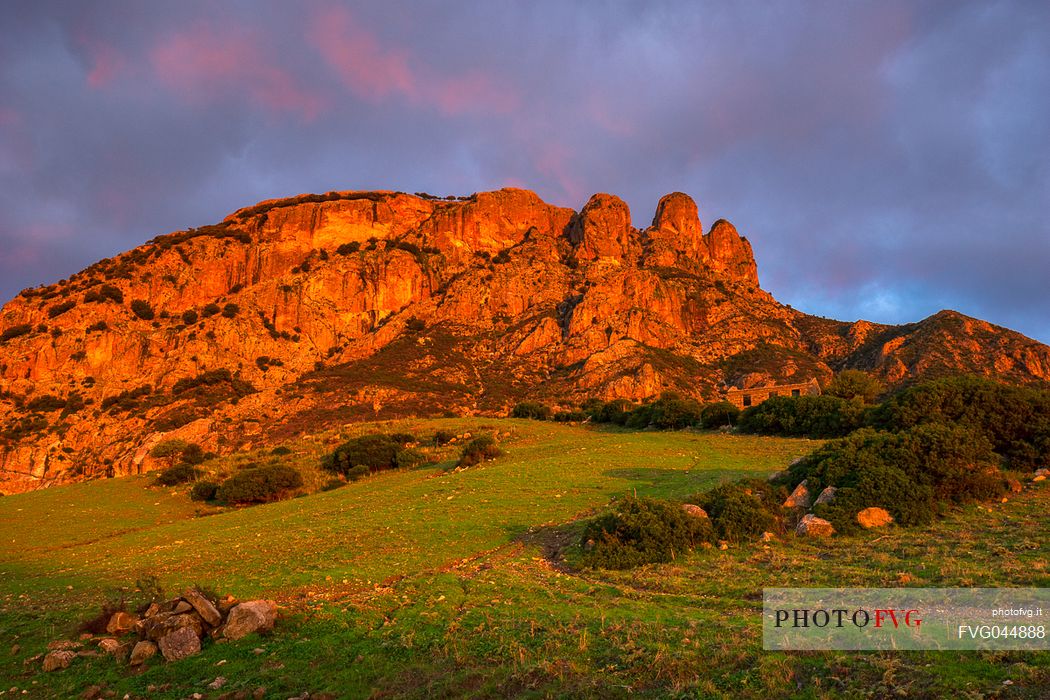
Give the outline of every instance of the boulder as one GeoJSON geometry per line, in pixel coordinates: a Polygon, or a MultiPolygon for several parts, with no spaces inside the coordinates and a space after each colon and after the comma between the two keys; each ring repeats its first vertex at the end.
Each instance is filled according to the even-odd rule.
{"type": "Polygon", "coordinates": [[[809,508],[812,501],[810,493],[807,486],[807,480],[803,480],[792,492],[784,502],[782,507],[789,508],[809,508]]]}
{"type": "Polygon", "coordinates": [[[828,486],[821,491],[813,505],[821,505],[829,503],[834,499],[837,489],[833,486],[828,486]]]}
{"type": "Polygon", "coordinates": [[[252,633],[266,631],[272,628],[276,620],[277,610],[276,605],[273,601],[263,600],[257,600],[242,603],[231,609],[222,634],[228,639],[235,640],[252,633]]]}
{"type": "Polygon", "coordinates": [[[71,663],[77,656],[76,652],[69,650],[57,650],[47,653],[43,660],[43,671],[48,672],[68,668],[71,663]]]}
{"type": "Polygon", "coordinates": [[[859,524],[866,529],[882,527],[893,522],[893,517],[885,509],[877,507],[869,507],[858,512],[856,517],[859,524]]]}
{"type": "Polygon", "coordinates": [[[147,638],[156,641],[179,629],[188,628],[199,638],[204,632],[203,622],[196,612],[180,614],[161,612],[149,619],[143,633],[147,638]]]}
{"type": "Polygon", "coordinates": [[[156,654],[158,650],[157,646],[153,641],[146,640],[136,643],[131,652],[129,663],[132,666],[140,665],[148,659],[156,654]]]}
{"type": "Polygon", "coordinates": [[[692,517],[701,518],[705,519],[709,517],[705,510],[699,506],[686,503],[681,506],[683,511],[688,515],[692,517]]]}
{"type": "Polygon", "coordinates": [[[188,602],[182,599],[176,606],[173,612],[177,614],[181,614],[189,612],[194,609],[192,605],[188,602]]]}
{"type": "Polygon", "coordinates": [[[113,654],[120,648],[121,644],[117,639],[110,637],[99,639],[98,642],[98,647],[104,652],[108,654],[113,654]]]}
{"type": "Polygon", "coordinates": [[[204,622],[213,627],[218,626],[222,621],[222,616],[214,604],[197,589],[193,588],[186,590],[183,594],[184,600],[192,606],[200,616],[204,622]]]}
{"type": "Polygon", "coordinates": [[[1016,494],[1021,492],[1024,488],[1022,483],[1018,480],[1013,478],[1008,478],[1006,481],[1008,490],[1012,493],[1016,494]]]}
{"type": "Polygon", "coordinates": [[[807,514],[802,518],[797,527],[796,532],[799,536],[812,537],[827,537],[833,535],[835,531],[831,523],[824,519],[817,517],[812,514],[807,514]]]}
{"type": "Polygon", "coordinates": [[[198,654],[201,650],[201,644],[199,636],[192,627],[186,626],[178,628],[162,637],[158,641],[159,649],[167,661],[175,661],[198,654]]]}
{"type": "Polygon", "coordinates": [[[118,611],[111,616],[107,624],[106,630],[108,634],[119,636],[126,634],[134,628],[137,618],[132,614],[122,611],[118,611]]]}
{"type": "Polygon", "coordinates": [[[1050,469],[1046,468],[1040,468],[1035,471],[1031,480],[1035,482],[1046,480],[1049,475],[1050,477],[1050,469]]]}

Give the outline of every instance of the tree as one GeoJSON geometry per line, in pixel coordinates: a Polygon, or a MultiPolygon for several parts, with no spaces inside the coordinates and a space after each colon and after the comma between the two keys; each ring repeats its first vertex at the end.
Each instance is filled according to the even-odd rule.
{"type": "Polygon", "coordinates": [[[879,396],[885,391],[885,387],[878,379],[867,373],[859,370],[843,370],[832,379],[824,394],[849,400],[858,400],[864,403],[874,403],[879,396]]]}

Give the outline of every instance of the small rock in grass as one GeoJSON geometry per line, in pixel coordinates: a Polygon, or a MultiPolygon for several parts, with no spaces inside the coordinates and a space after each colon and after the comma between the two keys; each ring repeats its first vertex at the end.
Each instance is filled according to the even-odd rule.
{"type": "Polygon", "coordinates": [[[266,631],[272,628],[276,620],[277,609],[274,601],[262,600],[257,600],[239,604],[230,611],[223,633],[227,639],[236,640],[252,633],[266,631]]]}
{"type": "Polygon", "coordinates": [[[71,663],[77,656],[76,652],[68,650],[57,650],[49,653],[44,657],[43,664],[43,671],[48,672],[68,668],[71,663]]]}
{"type": "Polygon", "coordinates": [[[157,653],[158,649],[157,645],[153,641],[146,640],[139,642],[133,647],[129,662],[130,665],[135,666],[139,665],[157,653]]]}
{"type": "Polygon", "coordinates": [[[835,531],[831,523],[824,519],[817,517],[812,514],[807,514],[802,519],[797,526],[796,533],[801,536],[810,537],[827,537],[833,535],[835,531]]]}

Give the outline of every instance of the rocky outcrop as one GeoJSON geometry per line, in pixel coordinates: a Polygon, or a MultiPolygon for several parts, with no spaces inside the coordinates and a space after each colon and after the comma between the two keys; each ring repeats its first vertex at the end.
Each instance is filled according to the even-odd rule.
{"type": "Polygon", "coordinates": [[[1001,328],[950,312],[900,327],[817,319],[780,304],[760,287],[750,243],[722,218],[704,233],[694,199],[680,192],[661,198],[650,227],[634,229],[627,204],[611,194],[596,194],[577,212],[548,204],[528,190],[508,189],[449,199],[393,192],[335,192],[268,201],[235,212],[217,225],[168,234],[46,287],[26,290],[0,310],[0,493],[12,493],[75,479],[145,472],[159,465],[148,454],[161,441],[180,438],[220,455],[348,420],[456,413],[501,415],[523,397],[567,404],[590,398],[642,400],[668,390],[707,400],[717,398],[726,383],[826,381],[840,367],[866,368],[891,383],[960,368],[1020,382],[1050,379],[1050,348],[1001,328]]]}

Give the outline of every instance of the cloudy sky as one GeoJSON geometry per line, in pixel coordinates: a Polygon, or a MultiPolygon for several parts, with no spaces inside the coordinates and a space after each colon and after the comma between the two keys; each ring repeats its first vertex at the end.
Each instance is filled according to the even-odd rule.
{"type": "Polygon", "coordinates": [[[696,198],[705,226],[722,216],[734,222],[755,246],[762,284],[783,301],[809,312],[849,320],[912,321],[949,307],[1050,340],[1050,2],[963,2],[561,2],[193,2],[5,0],[0,6],[0,301],[28,286],[51,282],[160,233],[216,222],[227,212],[265,198],[336,189],[378,188],[460,195],[509,185],[532,188],[549,201],[578,209],[594,191],[617,193],[630,204],[636,225],[648,225],[660,195],[680,189],[696,198]]]}

